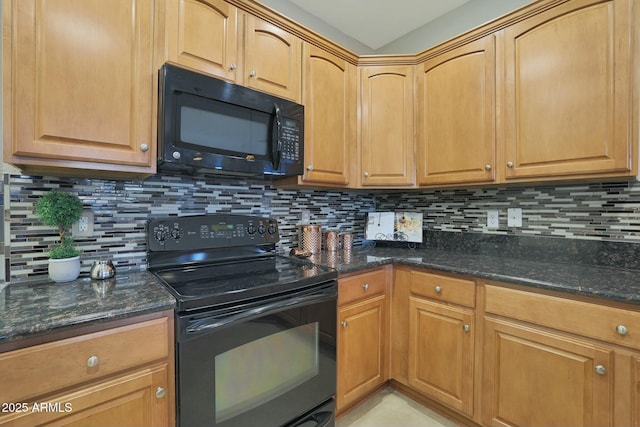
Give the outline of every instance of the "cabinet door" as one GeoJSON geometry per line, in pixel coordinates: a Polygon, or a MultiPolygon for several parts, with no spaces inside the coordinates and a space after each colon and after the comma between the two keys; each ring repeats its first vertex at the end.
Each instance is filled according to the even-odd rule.
{"type": "Polygon", "coordinates": [[[305,44],[305,90],[304,94],[305,116],[305,150],[304,155],[306,166],[303,181],[308,182],[345,185],[350,182],[351,149],[356,144],[356,71],[355,66],[323,50],[311,45],[305,44]]]}
{"type": "Polygon", "coordinates": [[[168,0],[167,24],[168,60],[231,81],[236,82],[239,61],[238,56],[238,9],[222,0],[168,0]]]}
{"type": "Polygon", "coordinates": [[[173,396],[168,387],[168,372],[167,365],[159,365],[153,368],[140,370],[117,378],[39,401],[26,403],[28,410],[24,412],[14,412],[0,416],[0,425],[19,427],[29,427],[49,425],[87,427],[149,426],[163,427],[175,424],[169,417],[169,405],[173,396]]]}
{"type": "Polygon", "coordinates": [[[435,399],[470,416],[473,416],[474,336],[473,311],[428,301],[411,296],[409,304],[409,382],[410,386],[435,399]]]}
{"type": "Polygon", "coordinates": [[[388,328],[386,302],[384,294],[361,302],[338,308],[338,353],[336,405],[338,412],[356,402],[385,383],[388,378],[387,335],[388,328]]]}
{"type": "Polygon", "coordinates": [[[417,141],[418,163],[418,184],[423,185],[446,184],[472,182],[490,182],[494,179],[495,153],[495,49],[494,36],[492,35],[453,50],[427,61],[419,66],[418,87],[418,136],[417,141]]]}
{"type": "Polygon", "coordinates": [[[486,319],[485,323],[484,350],[483,424],[493,426],[612,426],[613,351],[585,341],[573,339],[536,329],[504,321],[486,319]]]}
{"type": "Polygon", "coordinates": [[[362,186],[412,186],[415,181],[414,152],[414,111],[413,68],[409,66],[370,66],[361,69],[361,160],[360,181],[362,186]]]}
{"type": "Polygon", "coordinates": [[[628,174],[632,169],[631,148],[637,136],[633,126],[632,21],[634,0],[573,0],[504,29],[504,117],[505,165],[500,166],[505,170],[506,179],[593,174],[628,174]]]}
{"type": "Polygon", "coordinates": [[[5,56],[11,63],[10,73],[5,74],[7,94],[5,98],[5,161],[16,164],[151,173],[155,172],[155,93],[157,69],[153,66],[154,18],[154,0],[61,0],[57,1],[15,0],[5,10],[11,23],[11,43],[5,56]]]}
{"type": "Polygon", "coordinates": [[[302,40],[274,25],[253,16],[247,16],[246,25],[244,85],[246,86],[299,102],[301,98],[302,61],[302,40]]]}

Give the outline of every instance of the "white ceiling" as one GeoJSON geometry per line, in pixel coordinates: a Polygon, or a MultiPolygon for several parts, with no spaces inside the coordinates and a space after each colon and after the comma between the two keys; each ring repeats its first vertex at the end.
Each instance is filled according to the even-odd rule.
{"type": "Polygon", "coordinates": [[[471,0],[325,0],[288,0],[293,4],[363,44],[375,50],[393,41],[462,5],[471,0]]]}

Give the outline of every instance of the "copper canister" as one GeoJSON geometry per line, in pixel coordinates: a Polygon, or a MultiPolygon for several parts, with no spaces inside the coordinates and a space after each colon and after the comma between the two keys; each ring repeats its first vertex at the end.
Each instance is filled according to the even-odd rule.
{"type": "Polygon", "coordinates": [[[352,233],[344,233],[342,236],[342,245],[343,251],[351,252],[353,245],[353,237],[352,233]]]}
{"type": "Polygon", "coordinates": [[[327,252],[333,252],[338,251],[339,247],[339,236],[337,231],[327,231],[325,237],[325,247],[327,252]]]}
{"type": "Polygon", "coordinates": [[[321,225],[306,224],[299,227],[299,244],[301,248],[306,252],[313,254],[320,253],[321,249],[322,238],[321,225]]]}

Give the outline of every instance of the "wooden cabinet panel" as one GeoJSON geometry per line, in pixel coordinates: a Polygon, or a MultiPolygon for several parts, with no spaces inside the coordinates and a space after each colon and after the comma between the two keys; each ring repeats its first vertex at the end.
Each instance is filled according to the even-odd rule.
{"type": "Polygon", "coordinates": [[[504,168],[506,179],[529,178],[583,174],[609,173],[628,174],[632,169],[631,156],[637,137],[632,121],[637,119],[633,114],[633,48],[632,23],[634,0],[572,0],[506,28],[503,35],[504,69],[500,71],[498,80],[503,82],[505,163],[504,168]]]}
{"type": "Polygon", "coordinates": [[[380,295],[338,309],[338,358],[336,403],[338,412],[358,401],[385,383],[388,378],[387,338],[388,330],[387,300],[385,295],[380,295]]]}
{"type": "Polygon", "coordinates": [[[5,62],[5,130],[4,147],[5,161],[27,167],[58,167],[121,171],[147,174],[155,172],[156,130],[156,96],[157,68],[154,64],[155,17],[153,0],[115,0],[107,2],[96,0],[63,0],[52,2],[29,0],[5,1],[5,22],[10,22],[10,43],[5,43],[5,62]]]}
{"type": "Polygon", "coordinates": [[[495,426],[612,426],[612,416],[613,364],[613,351],[586,341],[564,337],[532,328],[504,321],[489,319],[485,320],[484,351],[483,425],[495,426]],[[599,369],[604,369],[604,373],[598,373],[599,369]]]}
{"type": "Polygon", "coordinates": [[[439,301],[453,303],[472,308],[475,307],[476,285],[474,281],[460,278],[441,275],[418,270],[411,271],[411,277],[410,281],[412,294],[424,296],[439,301]]]}
{"type": "Polygon", "coordinates": [[[353,147],[356,143],[356,83],[357,75],[355,66],[312,45],[305,44],[305,88],[303,102],[305,106],[305,154],[306,170],[302,178],[303,182],[347,185],[350,180],[353,147]]]}
{"type": "Polygon", "coordinates": [[[16,412],[0,416],[0,425],[19,427],[31,427],[48,425],[87,427],[139,426],[151,426],[162,427],[172,425],[173,421],[169,419],[169,400],[173,395],[167,391],[163,394],[159,389],[165,390],[168,379],[169,371],[166,364],[141,370],[70,393],[47,398],[40,402],[29,402],[27,412],[16,412]],[[47,405],[40,411],[33,409],[42,404],[47,405]]]}
{"type": "Polygon", "coordinates": [[[168,60],[233,82],[237,80],[240,62],[238,42],[243,39],[238,36],[239,26],[239,14],[237,8],[222,0],[168,0],[167,7],[167,30],[168,60]]]}
{"type": "Polygon", "coordinates": [[[419,65],[418,88],[418,118],[417,155],[418,185],[449,184],[468,182],[490,182],[494,180],[496,142],[495,129],[495,37],[491,35],[438,56],[419,65]]]}
{"type": "Polygon", "coordinates": [[[412,186],[415,182],[414,141],[414,97],[413,66],[367,66],[360,69],[360,87],[361,105],[360,109],[361,149],[360,181],[362,186],[412,186]]]}
{"type": "Polygon", "coordinates": [[[598,304],[572,300],[496,286],[486,286],[486,311],[495,314],[533,323],[544,326],[640,350],[640,313],[598,304]]]}
{"type": "Polygon", "coordinates": [[[168,357],[168,333],[167,318],[159,319],[49,343],[0,354],[0,363],[6,371],[3,375],[4,387],[0,388],[0,402],[16,401],[48,393],[55,390],[103,377],[125,369],[141,365],[168,357]],[[143,347],[138,344],[143,341],[147,342],[143,347]],[[53,373],[65,373],[61,375],[50,375],[53,373]]]}
{"type": "Polygon", "coordinates": [[[376,295],[385,293],[387,286],[387,270],[383,269],[380,269],[362,273],[356,275],[339,279],[339,286],[338,305],[341,306],[356,301],[368,298],[376,295]]]}
{"type": "Polygon", "coordinates": [[[245,44],[245,75],[243,81],[246,86],[299,102],[301,101],[302,60],[302,40],[272,24],[253,16],[247,16],[246,21],[245,44]]]}
{"type": "Polygon", "coordinates": [[[456,409],[469,416],[473,415],[474,338],[475,332],[472,310],[449,306],[411,296],[409,304],[410,318],[409,323],[409,367],[408,374],[410,386],[435,399],[456,409]]]}

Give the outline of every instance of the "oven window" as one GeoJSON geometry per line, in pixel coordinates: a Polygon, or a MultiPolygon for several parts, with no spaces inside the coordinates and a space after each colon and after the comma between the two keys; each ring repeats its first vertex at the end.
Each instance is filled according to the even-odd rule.
{"type": "Polygon", "coordinates": [[[258,156],[266,156],[269,148],[271,115],[263,112],[213,100],[204,100],[197,98],[190,98],[183,94],[182,101],[188,101],[180,105],[180,142],[184,144],[191,144],[196,151],[206,146],[219,152],[243,157],[247,154],[252,154],[258,156]]]}
{"type": "Polygon", "coordinates": [[[221,423],[235,416],[257,407],[293,389],[319,374],[318,321],[269,335],[232,349],[215,357],[215,391],[216,423],[221,423]]]}

